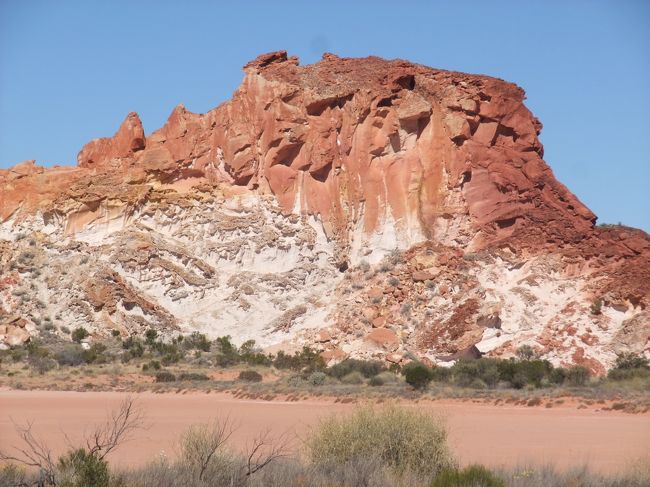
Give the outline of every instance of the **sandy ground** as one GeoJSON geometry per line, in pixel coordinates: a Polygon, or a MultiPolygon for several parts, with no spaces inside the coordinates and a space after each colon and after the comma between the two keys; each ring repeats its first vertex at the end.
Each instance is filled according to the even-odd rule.
{"type": "MultiPolygon", "coordinates": [[[[614,472],[624,469],[632,461],[650,454],[650,414],[634,415],[610,411],[579,410],[570,405],[554,409],[478,404],[450,401],[411,403],[410,407],[428,410],[442,417],[447,424],[452,447],[462,463],[481,463],[492,466],[540,465],[549,464],[562,468],[587,464],[598,472],[614,472]]],[[[286,435],[298,448],[302,436],[324,415],[351,410],[355,405],[313,400],[296,402],[240,400],[224,393],[153,394],[143,393],[134,396],[145,415],[145,427],[111,456],[113,463],[124,466],[143,464],[159,455],[174,456],[179,435],[191,424],[207,422],[215,418],[228,417],[239,426],[232,440],[233,446],[242,448],[260,432],[268,430],[274,435],[286,435]]],[[[4,449],[18,443],[13,423],[24,424],[26,420],[34,421],[33,432],[58,452],[68,447],[63,432],[75,443],[107,416],[127,394],[115,392],[73,392],[0,390],[0,446],[4,449]]]]}

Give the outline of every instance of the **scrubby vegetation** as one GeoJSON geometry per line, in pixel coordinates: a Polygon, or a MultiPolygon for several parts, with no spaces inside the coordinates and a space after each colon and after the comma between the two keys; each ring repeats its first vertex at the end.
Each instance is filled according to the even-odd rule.
{"type": "Polygon", "coordinates": [[[540,358],[532,347],[522,346],[512,359],[487,358],[463,359],[437,366],[413,360],[402,366],[377,360],[348,359],[328,366],[317,351],[309,347],[290,353],[280,351],[276,354],[264,353],[251,339],[237,347],[227,335],[213,340],[198,332],[185,336],[164,337],[154,330],[147,330],[142,338],[132,336],[123,338],[117,333],[99,340],[91,335],[78,344],[45,332],[25,345],[0,351],[0,384],[15,388],[49,388],[83,390],[113,389],[118,385],[129,390],[170,390],[174,388],[230,390],[242,390],[247,397],[289,395],[303,390],[309,394],[337,396],[365,395],[377,397],[414,397],[421,395],[436,397],[508,397],[514,394],[527,405],[554,406],[538,399],[541,394],[550,397],[567,393],[597,400],[605,398],[617,402],[616,407],[628,412],[650,411],[650,366],[645,356],[629,353],[620,355],[606,377],[595,377],[583,366],[560,367],[540,358]]]}
{"type": "Polygon", "coordinates": [[[440,421],[416,410],[389,405],[382,408],[362,407],[347,415],[326,418],[297,443],[284,436],[277,437],[264,433],[251,437],[244,451],[232,449],[230,441],[237,428],[228,418],[216,418],[210,423],[192,425],[179,439],[178,455],[172,459],[162,457],[140,467],[129,469],[115,467],[110,464],[110,453],[129,437],[137,433],[145,418],[130,399],[108,418],[107,423],[87,436],[84,447],[71,445],[69,451],[57,459],[47,445],[38,441],[30,426],[20,430],[23,444],[0,448],[0,485],[10,487],[40,486],[53,487],[259,487],[362,487],[416,486],[447,487],[640,487],[650,485],[650,465],[640,464],[622,475],[607,477],[591,473],[585,468],[572,471],[558,472],[548,466],[493,470],[481,465],[459,467],[446,441],[446,431],[440,421]]]}

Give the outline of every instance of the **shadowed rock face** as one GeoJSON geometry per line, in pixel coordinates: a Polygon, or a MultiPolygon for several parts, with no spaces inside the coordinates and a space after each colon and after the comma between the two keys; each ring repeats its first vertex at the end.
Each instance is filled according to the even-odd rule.
{"type": "MultiPolygon", "coordinates": [[[[193,114],[179,104],[163,127],[146,137],[137,113],[130,113],[113,137],[93,140],[79,152],[77,168],[37,168],[32,160],[0,173],[0,213],[6,238],[13,239],[21,226],[39,231],[36,221],[52,235],[60,232],[70,241],[109,246],[152,217],[162,226],[148,229],[166,239],[181,238],[162,227],[172,225],[187,241],[175,242],[190,251],[206,251],[204,265],[220,268],[219,259],[210,256],[203,224],[222,222],[225,214],[257,215],[247,226],[239,222],[232,228],[277,229],[280,217],[290,221],[291,232],[315,232],[309,252],[300,237],[281,250],[288,255],[267,255],[267,268],[257,260],[253,271],[259,274],[317,266],[329,280],[332,297],[346,288],[340,274],[352,275],[365,265],[384,266],[397,250],[405,253],[393,271],[413,281],[399,289],[378,289],[376,276],[348,292],[357,295],[355,307],[338,298],[324,306],[322,325],[334,327],[325,346],[333,357],[375,344],[372,353],[415,351],[432,357],[457,353],[479,344],[478,350],[507,355],[522,331],[551,357],[588,357],[595,340],[562,337],[556,326],[562,319],[583,323],[586,335],[595,335],[581,312],[598,297],[622,315],[611,316],[612,330],[650,304],[650,239],[644,232],[623,227],[603,229],[594,227],[595,215],[557,181],[543,159],[543,148],[538,138],[542,125],[523,104],[523,89],[495,78],[439,70],[399,60],[389,61],[374,57],[353,59],[327,54],[317,64],[302,66],[283,50],[259,56],[244,67],[245,77],[231,100],[204,114],[193,114]],[[552,291],[537,292],[550,278],[558,288],[569,284],[575,291],[559,309],[534,325],[536,301],[550,305],[552,291]],[[551,274],[520,273],[525,284],[512,282],[512,274],[544,265],[551,274]],[[241,201],[262,201],[255,210],[241,211],[241,201]],[[522,303],[507,322],[509,300],[522,303]],[[399,309],[417,296],[418,303],[408,314],[399,309]],[[364,306],[380,299],[394,307],[364,306]],[[323,260],[310,252],[320,244],[323,260]],[[371,331],[356,341],[349,337],[360,332],[371,331]],[[281,215],[269,220],[269,210],[281,215]],[[587,355],[573,352],[586,347],[587,355]],[[479,347],[487,339],[492,345],[479,347]]],[[[93,302],[107,295],[113,304],[101,315],[114,321],[121,296],[114,288],[138,288],[138,278],[120,281],[124,268],[99,272],[99,281],[113,283],[92,294],[93,302]]],[[[275,309],[268,319],[289,321],[289,326],[274,327],[286,334],[293,321],[305,321],[301,293],[293,309],[275,309]]],[[[193,280],[180,267],[191,265],[182,261],[157,267],[193,288],[205,287],[207,281],[193,280]]],[[[159,322],[171,327],[179,314],[160,303],[150,308],[159,322]]],[[[235,274],[248,256],[221,258],[235,274]]],[[[613,355],[598,351],[598,359],[606,363],[613,355]]],[[[164,290],[151,288],[147,292],[152,300],[164,290]]],[[[139,264],[142,268],[153,265],[150,257],[139,264]]],[[[611,340],[605,331],[597,340],[611,340]]],[[[303,341],[319,339],[304,334],[303,341]]]]}

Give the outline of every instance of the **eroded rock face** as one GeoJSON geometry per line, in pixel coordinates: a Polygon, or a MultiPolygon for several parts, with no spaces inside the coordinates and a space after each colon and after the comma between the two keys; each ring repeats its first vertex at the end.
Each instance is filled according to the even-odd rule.
{"type": "MultiPolygon", "coordinates": [[[[340,58],[328,53],[315,65],[304,66],[282,51],[262,55],[244,66],[245,77],[231,100],[202,115],[177,106],[164,126],[146,138],[138,115],[131,112],[113,137],[93,140],[79,152],[77,168],[38,168],[32,160],[0,173],[0,208],[3,274],[12,278],[0,286],[1,303],[7,311],[42,315],[14,294],[28,278],[34,283],[47,278],[30,275],[39,265],[84,272],[61,301],[71,320],[95,323],[97,334],[116,327],[122,334],[139,333],[148,325],[167,330],[198,328],[211,334],[263,338],[264,344],[318,342],[332,356],[415,353],[433,360],[471,350],[504,356],[526,341],[555,361],[568,361],[579,352],[581,363],[611,364],[616,348],[630,348],[628,337],[650,302],[650,237],[641,231],[624,227],[595,228],[595,215],[555,179],[544,159],[538,136],[542,125],[524,105],[524,90],[503,80],[434,69],[398,60],[340,58]],[[47,252],[26,268],[30,249],[17,235],[28,236],[47,252]],[[604,300],[605,313],[591,317],[588,306],[596,299],[604,300]]],[[[41,300],[61,292],[65,281],[47,273],[48,282],[37,288],[41,300]]]]}

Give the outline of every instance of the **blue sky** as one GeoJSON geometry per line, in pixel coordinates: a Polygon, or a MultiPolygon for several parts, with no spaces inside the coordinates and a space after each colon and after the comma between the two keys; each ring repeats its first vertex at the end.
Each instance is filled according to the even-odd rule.
{"type": "Polygon", "coordinates": [[[542,120],[545,158],[560,179],[605,222],[620,222],[650,231],[650,1],[429,1],[249,1],[244,2],[92,1],[0,0],[0,167],[7,167],[27,158],[43,164],[75,164],[77,151],[90,139],[113,134],[129,110],[139,112],[147,134],[162,125],[174,106],[182,102],[192,111],[205,112],[228,98],[242,79],[241,66],[261,52],[286,49],[305,64],[317,61],[324,50],[343,56],[377,55],[388,58],[402,58],[435,67],[486,74],[516,82],[527,91],[527,106],[542,120]]]}

